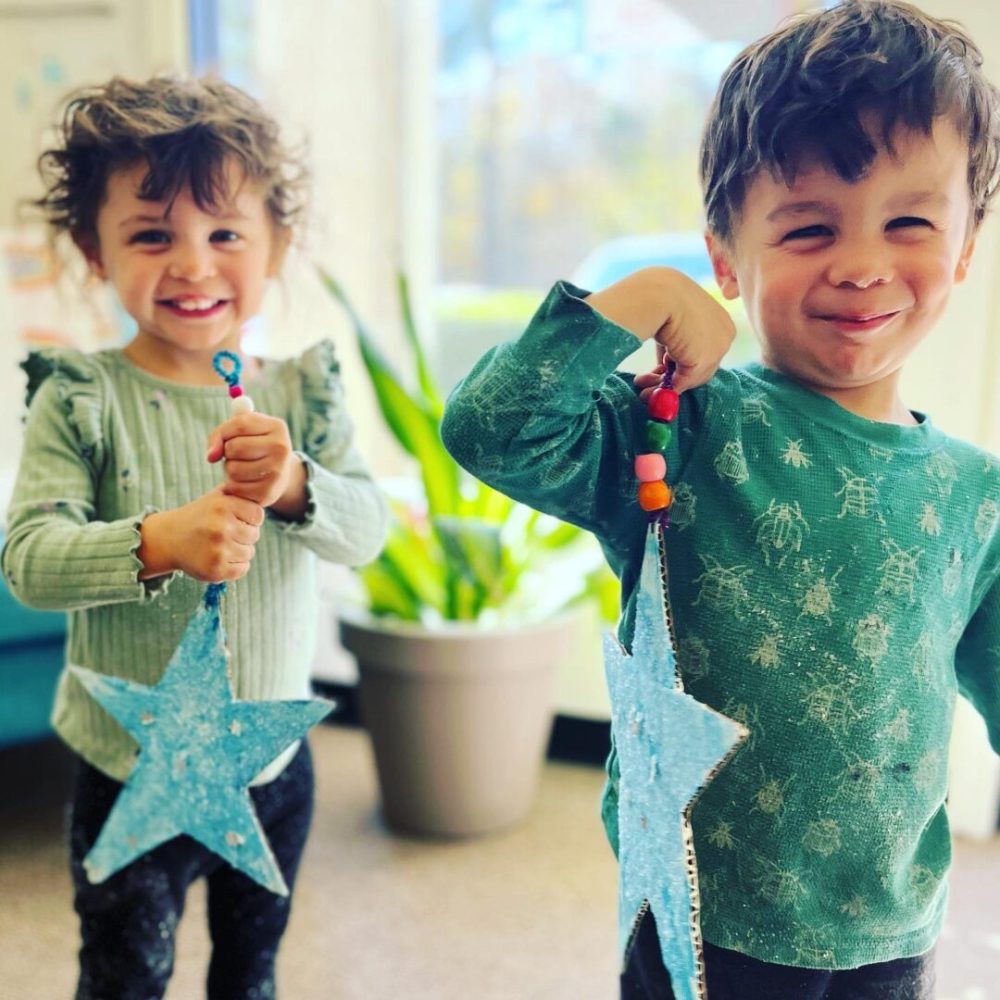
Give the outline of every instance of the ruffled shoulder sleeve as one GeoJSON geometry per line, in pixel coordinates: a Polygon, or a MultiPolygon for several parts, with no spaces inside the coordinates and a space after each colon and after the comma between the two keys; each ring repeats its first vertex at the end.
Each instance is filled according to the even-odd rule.
{"type": "Polygon", "coordinates": [[[332,341],[326,339],[306,350],[295,363],[300,378],[301,398],[304,406],[303,445],[305,452],[328,467],[336,467],[339,459],[350,444],[354,429],[346,411],[339,364],[332,341]]]}
{"type": "Polygon", "coordinates": [[[51,380],[58,398],[65,411],[68,421],[78,436],[82,451],[86,454],[92,453],[100,443],[103,435],[103,380],[100,366],[94,359],[81,352],[65,348],[46,348],[30,353],[21,365],[27,376],[27,393],[26,402],[29,408],[43,384],[51,380]]]}

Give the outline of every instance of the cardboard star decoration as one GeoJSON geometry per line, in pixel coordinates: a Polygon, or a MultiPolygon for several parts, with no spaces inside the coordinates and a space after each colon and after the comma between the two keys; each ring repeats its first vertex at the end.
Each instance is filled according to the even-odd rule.
{"type": "Polygon", "coordinates": [[[639,913],[647,903],[655,917],[662,954],[677,1000],[702,1000],[704,996],[696,869],[689,818],[690,807],[698,794],[749,734],[745,728],[684,693],[668,626],[666,594],[661,573],[662,527],[654,524],[647,535],[630,656],[611,635],[605,636],[605,666],[612,708],[612,729],[620,767],[619,808],[619,926],[623,951],[639,913]]]}
{"type": "Polygon", "coordinates": [[[90,881],[99,883],[157,845],[185,833],[271,891],[287,896],[288,890],[254,810],[247,786],[261,771],[332,709],[334,703],[320,699],[280,701],[239,701],[234,698],[227,673],[228,657],[218,603],[225,586],[212,584],[190,622],[159,683],[151,687],[77,667],[70,668],[95,699],[137,740],[140,748],[136,764],[84,864],[90,881]]]}

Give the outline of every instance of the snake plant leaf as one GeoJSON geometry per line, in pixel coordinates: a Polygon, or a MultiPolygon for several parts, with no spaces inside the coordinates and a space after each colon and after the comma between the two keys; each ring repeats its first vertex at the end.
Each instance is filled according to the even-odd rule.
{"type": "Polygon", "coordinates": [[[404,331],[414,358],[418,381],[426,409],[439,425],[444,413],[444,404],[439,390],[431,372],[413,317],[412,306],[407,278],[402,272],[397,272],[397,286],[404,331]]]}
{"type": "Polygon", "coordinates": [[[561,549],[573,544],[580,540],[582,533],[581,529],[565,522],[556,522],[550,530],[533,532],[530,539],[538,548],[550,551],[561,549]]]}
{"type": "Polygon", "coordinates": [[[439,428],[441,419],[407,391],[337,281],[322,268],[317,268],[323,284],[348,315],[354,328],[363,363],[367,371],[381,411],[390,430],[403,448],[417,460],[424,485],[429,509],[432,514],[454,514],[461,504],[458,467],[441,442],[439,428]]]}
{"type": "Polygon", "coordinates": [[[505,523],[515,505],[515,501],[484,483],[476,480],[476,491],[467,509],[463,508],[464,513],[490,523],[499,524],[505,523]]]}
{"type": "Polygon", "coordinates": [[[420,603],[428,607],[443,611],[446,604],[446,573],[440,547],[429,526],[422,528],[414,525],[398,515],[391,527],[383,550],[378,558],[420,603]]]}
{"type": "MultiPolygon", "coordinates": [[[[519,593],[531,594],[543,565],[561,566],[569,590],[593,592],[610,608],[608,580],[617,585],[606,566],[602,578],[584,578],[591,566],[582,567],[574,543],[584,535],[580,529],[538,514],[484,484],[464,475],[439,439],[443,403],[415,324],[406,276],[397,273],[397,290],[403,329],[414,363],[408,380],[401,379],[336,279],[318,265],[317,273],[329,294],[344,310],[354,330],[362,361],[385,423],[402,448],[418,462],[426,503],[426,516],[393,506],[394,522],[385,549],[375,561],[357,571],[368,595],[370,612],[423,623],[440,619],[476,621],[486,609],[516,608],[519,593]]],[[[527,597],[523,609],[530,617],[535,597],[527,597]]]]}
{"type": "Polygon", "coordinates": [[[500,526],[469,518],[442,516],[431,519],[448,562],[453,568],[457,578],[457,584],[471,587],[477,611],[486,606],[496,606],[507,592],[504,548],[502,544],[500,526]]]}
{"type": "Polygon", "coordinates": [[[588,600],[594,600],[604,621],[614,622],[620,613],[621,590],[620,583],[606,564],[602,563],[585,575],[583,588],[575,597],[572,603],[578,603],[588,600]]]}
{"type": "Polygon", "coordinates": [[[421,620],[421,603],[405,585],[395,571],[395,567],[380,559],[359,568],[357,572],[365,588],[368,601],[368,609],[373,616],[378,617],[386,616],[416,622],[421,620]]]}
{"type": "Polygon", "coordinates": [[[413,424],[399,416],[413,416],[407,413],[408,396],[401,387],[399,380],[393,377],[389,363],[380,352],[372,335],[337,280],[321,267],[317,266],[317,272],[326,289],[346,312],[355,332],[363,362],[368,372],[377,401],[390,430],[399,443],[408,453],[416,458],[416,450],[411,431],[413,424]]]}

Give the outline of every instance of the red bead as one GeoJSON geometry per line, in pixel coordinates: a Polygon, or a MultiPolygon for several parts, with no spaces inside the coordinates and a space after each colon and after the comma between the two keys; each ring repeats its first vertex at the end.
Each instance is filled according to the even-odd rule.
{"type": "Polygon", "coordinates": [[[243,395],[243,388],[239,385],[234,385],[229,387],[229,393],[230,397],[234,399],[239,397],[243,395]]]}
{"type": "Polygon", "coordinates": [[[652,391],[647,401],[648,411],[652,418],[666,422],[670,422],[676,417],[679,406],[679,394],[671,388],[659,387],[652,391]]]}

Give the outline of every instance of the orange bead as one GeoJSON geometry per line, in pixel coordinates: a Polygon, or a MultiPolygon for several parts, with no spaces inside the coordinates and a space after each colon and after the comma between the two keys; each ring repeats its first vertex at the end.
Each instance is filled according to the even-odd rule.
{"type": "Polygon", "coordinates": [[[662,481],[655,482],[644,482],[639,484],[638,495],[639,503],[643,510],[649,512],[661,510],[669,507],[672,500],[672,492],[668,484],[662,481]]]}

